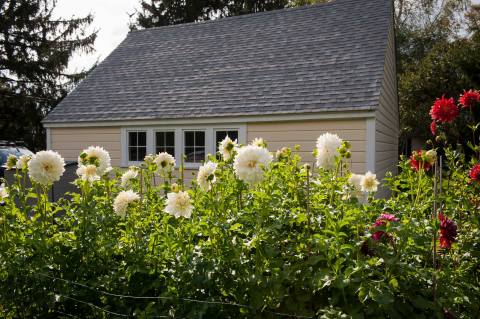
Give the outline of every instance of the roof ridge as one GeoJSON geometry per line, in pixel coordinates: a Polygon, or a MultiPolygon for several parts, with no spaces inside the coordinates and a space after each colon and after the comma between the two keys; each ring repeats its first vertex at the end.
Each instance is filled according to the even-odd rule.
{"type": "Polygon", "coordinates": [[[280,9],[258,12],[251,13],[233,16],[228,16],[215,19],[200,21],[182,23],[178,24],[159,26],[135,30],[131,30],[128,34],[146,32],[154,30],[164,30],[172,28],[182,28],[189,27],[195,25],[205,25],[213,23],[222,23],[222,22],[240,19],[249,19],[258,18],[262,16],[297,11],[308,10],[314,7],[322,7],[327,6],[336,5],[340,3],[358,2],[358,0],[328,0],[328,2],[305,5],[298,7],[288,7],[280,9]]]}

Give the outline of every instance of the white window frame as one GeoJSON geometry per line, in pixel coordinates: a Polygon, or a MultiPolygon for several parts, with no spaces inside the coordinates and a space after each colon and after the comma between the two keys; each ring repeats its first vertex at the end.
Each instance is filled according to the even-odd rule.
{"type": "MultiPolygon", "coordinates": [[[[121,166],[126,167],[139,164],[142,162],[133,162],[128,160],[128,133],[135,131],[147,131],[147,154],[154,154],[156,149],[155,133],[171,131],[175,132],[175,154],[173,154],[176,160],[177,168],[181,165],[181,159],[184,149],[184,131],[201,130],[205,131],[205,153],[207,157],[210,154],[214,155],[216,151],[215,138],[215,131],[227,131],[238,130],[238,144],[246,144],[247,140],[247,132],[245,123],[226,123],[227,124],[181,125],[144,126],[126,127],[121,127],[121,166]]],[[[184,167],[187,169],[197,169],[202,163],[184,163],[184,167]]]]}
{"type": "MultiPolygon", "coordinates": [[[[204,132],[205,134],[205,156],[204,160],[207,158],[208,154],[213,154],[210,150],[209,145],[209,141],[211,138],[210,134],[208,129],[194,128],[196,129],[190,129],[186,128],[188,129],[182,129],[182,133],[181,131],[182,137],[182,148],[180,151],[181,154],[184,154],[185,146],[185,132],[204,132]]],[[[200,166],[202,162],[198,163],[190,162],[185,162],[184,164],[186,168],[196,168],[200,166]]],[[[178,161],[180,162],[182,158],[178,157],[178,161]]]]}
{"type": "Polygon", "coordinates": [[[146,132],[146,153],[149,154],[149,135],[150,133],[148,129],[139,127],[137,128],[131,128],[125,129],[123,133],[122,134],[122,166],[125,167],[132,165],[137,165],[142,162],[140,161],[130,161],[129,158],[129,146],[128,142],[129,140],[128,136],[130,132],[146,132]]]}

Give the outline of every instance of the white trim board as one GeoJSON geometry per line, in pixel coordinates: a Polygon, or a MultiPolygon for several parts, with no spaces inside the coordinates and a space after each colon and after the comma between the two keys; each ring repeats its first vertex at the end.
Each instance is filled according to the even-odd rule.
{"type": "Polygon", "coordinates": [[[190,125],[211,124],[218,125],[236,123],[263,122],[291,121],[314,120],[348,119],[365,118],[375,118],[375,111],[348,111],[342,112],[339,111],[335,112],[310,113],[298,114],[266,115],[244,116],[212,117],[198,118],[167,119],[163,120],[135,120],[113,121],[78,122],[54,123],[44,123],[44,127],[85,127],[132,126],[140,126],[177,125],[190,125]]]}
{"type": "Polygon", "coordinates": [[[366,138],[365,142],[367,147],[365,148],[366,152],[365,170],[374,173],[376,167],[375,163],[376,159],[376,122],[375,118],[367,118],[366,121],[366,138]]]}
{"type": "Polygon", "coordinates": [[[46,130],[46,150],[50,150],[51,148],[51,132],[50,128],[47,127],[46,130]]]}

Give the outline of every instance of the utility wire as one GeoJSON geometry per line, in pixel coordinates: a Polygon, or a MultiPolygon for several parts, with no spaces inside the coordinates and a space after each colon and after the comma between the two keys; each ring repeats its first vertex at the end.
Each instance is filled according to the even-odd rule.
{"type": "MultiPolygon", "coordinates": [[[[154,296],[136,296],[120,294],[113,293],[105,291],[80,283],[57,277],[42,273],[35,273],[35,275],[51,279],[55,281],[61,281],[66,283],[84,288],[108,296],[126,299],[132,299],[169,300],[180,300],[190,302],[205,304],[213,304],[237,307],[242,308],[247,308],[255,310],[255,308],[251,306],[243,304],[235,303],[231,303],[219,301],[211,301],[199,300],[190,298],[176,297],[154,296]]],[[[278,316],[300,318],[311,319],[314,317],[277,312],[265,310],[262,312],[273,314],[278,316]]],[[[109,311],[85,301],[75,300],[81,303],[93,306],[100,310],[105,310],[108,314],[109,311]]],[[[74,300],[74,298],[58,294],[60,296],[70,299],[74,300]]],[[[123,314],[123,316],[129,316],[123,314]]]]}

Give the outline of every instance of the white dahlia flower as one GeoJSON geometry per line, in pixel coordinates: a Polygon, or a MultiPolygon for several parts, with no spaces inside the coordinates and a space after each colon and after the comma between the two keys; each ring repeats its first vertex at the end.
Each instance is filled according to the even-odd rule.
{"type": "Polygon", "coordinates": [[[165,208],[165,212],[176,217],[177,218],[181,216],[186,218],[190,218],[193,210],[193,206],[192,206],[189,194],[185,191],[181,191],[177,192],[172,192],[167,194],[167,205],[165,208]]]}
{"type": "Polygon", "coordinates": [[[266,148],[267,146],[267,145],[263,138],[256,138],[252,141],[251,145],[253,145],[266,148]]]}
{"type": "Polygon", "coordinates": [[[135,168],[129,168],[129,170],[128,170],[122,174],[121,179],[121,186],[123,187],[127,187],[132,179],[133,179],[137,178],[138,174],[138,170],[135,168]]]}
{"type": "Polygon", "coordinates": [[[317,146],[317,166],[326,169],[333,169],[335,166],[335,160],[336,156],[340,155],[337,149],[341,146],[342,140],[335,134],[325,133],[320,135],[317,141],[316,148],[317,146]]]}
{"type": "Polygon", "coordinates": [[[128,207],[129,204],[140,199],[140,197],[138,194],[131,190],[126,190],[128,191],[122,191],[118,194],[114,200],[113,207],[114,210],[116,214],[122,217],[125,217],[128,207]]]}
{"type": "Polygon", "coordinates": [[[267,167],[271,162],[273,157],[266,148],[261,147],[253,145],[249,145],[239,149],[235,158],[233,166],[234,166],[235,173],[239,179],[251,184],[255,184],[263,180],[263,167],[267,167]]]}
{"type": "Polygon", "coordinates": [[[352,173],[348,180],[349,185],[353,186],[353,191],[348,193],[348,196],[346,196],[346,199],[349,199],[351,195],[352,196],[356,197],[360,202],[364,202],[365,196],[363,192],[362,193],[362,188],[361,183],[364,177],[364,175],[358,174],[354,174],[352,173]]]}
{"type": "Polygon", "coordinates": [[[82,180],[87,181],[91,184],[95,181],[99,180],[101,178],[100,177],[97,173],[98,167],[92,164],[87,164],[89,165],[80,165],[76,171],[77,174],[82,180]]]}
{"type": "Polygon", "coordinates": [[[351,173],[353,174],[349,177],[348,182],[353,187],[355,191],[361,191],[361,183],[364,176],[365,175],[351,173]]]}
{"type": "Polygon", "coordinates": [[[47,151],[41,151],[34,154],[28,164],[29,175],[32,180],[43,185],[47,185],[59,180],[63,174],[65,170],[64,166],[65,164],[64,159],[56,152],[49,150],[47,151]]]}
{"type": "Polygon", "coordinates": [[[29,168],[28,167],[28,163],[30,160],[32,156],[30,155],[21,155],[18,159],[16,163],[16,168],[22,170],[29,168]]]}
{"type": "Polygon", "coordinates": [[[166,152],[161,152],[156,156],[154,161],[157,166],[157,171],[164,175],[168,174],[172,172],[175,165],[175,159],[173,156],[166,152]]]}
{"type": "Polygon", "coordinates": [[[367,192],[376,192],[378,188],[379,183],[377,179],[376,178],[376,174],[374,174],[369,171],[362,177],[361,183],[361,187],[362,191],[367,192]]]}
{"type": "Polygon", "coordinates": [[[109,153],[103,147],[95,146],[91,146],[84,150],[83,150],[78,159],[79,166],[84,165],[92,164],[97,166],[97,175],[102,176],[109,172],[112,169],[111,164],[111,159],[109,153]]]}
{"type": "Polygon", "coordinates": [[[9,197],[9,195],[7,189],[4,184],[1,184],[0,187],[0,201],[2,201],[8,197],[9,197]]]}
{"type": "Polygon", "coordinates": [[[227,135],[224,140],[222,140],[219,144],[219,152],[221,155],[224,161],[226,161],[230,160],[233,156],[238,147],[237,140],[234,141],[230,139],[231,138],[227,135]]]}
{"type": "Polygon", "coordinates": [[[201,189],[205,191],[207,191],[211,189],[211,185],[216,182],[215,172],[217,167],[217,163],[216,163],[209,161],[199,168],[199,170],[197,176],[197,181],[201,189]]]}

